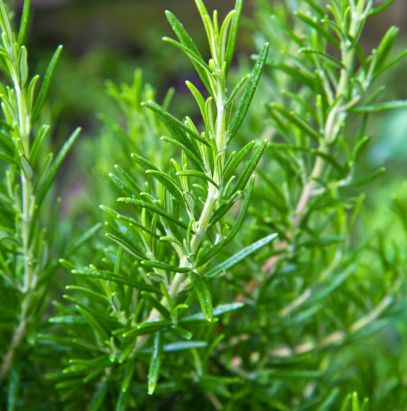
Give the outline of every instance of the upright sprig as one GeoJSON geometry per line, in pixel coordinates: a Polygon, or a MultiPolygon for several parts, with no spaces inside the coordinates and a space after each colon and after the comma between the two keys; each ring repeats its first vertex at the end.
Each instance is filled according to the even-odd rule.
{"type": "MultiPolygon", "coordinates": [[[[41,220],[50,210],[44,201],[60,165],[78,135],[78,131],[74,133],[54,160],[52,153],[47,153],[46,141],[50,133],[50,125],[40,123],[40,118],[50,85],[52,74],[62,48],[57,49],[51,61],[38,91],[39,75],[30,77],[28,66],[28,53],[24,44],[30,13],[30,2],[25,0],[19,30],[15,32],[5,2],[0,1],[0,28],[1,32],[0,53],[0,67],[4,80],[0,85],[0,96],[2,113],[0,137],[0,193],[2,205],[0,209],[0,298],[1,302],[0,315],[4,319],[6,326],[1,328],[0,349],[1,354],[0,383],[4,381],[12,369],[15,374],[21,367],[15,366],[16,354],[26,342],[26,338],[38,325],[48,300],[43,296],[50,285],[50,278],[57,265],[52,259],[54,248],[51,239],[57,223],[50,218],[44,224],[41,220]]],[[[54,219],[58,219],[58,214],[51,214],[54,219]]]]}
{"type": "MultiPolygon", "coordinates": [[[[116,208],[101,206],[108,216],[106,236],[112,241],[110,246],[106,246],[103,258],[84,269],[72,269],[79,284],[70,287],[76,296],[65,296],[74,306],[64,308],[50,321],[62,325],[68,322],[75,325],[70,332],[80,344],[69,344],[76,356],[69,356],[69,364],[63,374],[56,373],[57,384],[74,403],[80,401],[74,394],[74,384],[82,384],[83,378],[91,385],[97,376],[99,384],[90,403],[101,404],[100,398],[107,398],[111,386],[121,394],[115,405],[119,410],[135,400],[128,385],[138,386],[144,378],[131,379],[135,372],[134,364],[150,355],[147,377],[149,394],[160,388],[159,379],[173,374],[182,379],[182,368],[187,366],[191,355],[195,357],[197,367],[194,378],[204,387],[205,378],[195,349],[207,347],[209,357],[212,334],[203,335],[197,328],[211,330],[218,317],[242,308],[242,303],[226,301],[214,307],[209,283],[272,241],[277,235],[269,234],[243,249],[233,242],[244,221],[253,189],[253,174],[265,149],[265,142],[250,141],[241,151],[230,151],[231,141],[239,131],[259,82],[268,51],[268,44],[264,46],[251,73],[229,91],[228,73],[232,62],[243,1],[239,0],[221,24],[216,11],[210,16],[202,1],[196,2],[206,32],[211,56],[207,62],[181,23],[170,11],[165,14],[178,40],[163,38],[180,50],[191,60],[203,86],[185,82],[199,108],[200,118],[196,123],[189,117],[180,120],[168,112],[169,97],[160,105],[154,101],[140,103],[146,92],[139,88],[134,101],[122,95],[119,99],[131,119],[141,120],[131,129],[140,135],[138,142],[164,133],[161,143],[169,147],[173,157],[165,158],[162,153],[153,153],[149,159],[137,153],[131,154],[131,164],[125,169],[117,165],[110,177],[121,194],[116,208]],[[181,363],[174,363],[174,359],[165,353],[184,351],[181,363]],[[84,322],[93,333],[83,334],[84,322]],[[150,117],[152,112],[161,124],[157,125],[150,117]],[[126,383],[113,378],[112,374],[121,376],[126,383]],[[236,220],[232,223],[227,222],[230,217],[236,220]],[[198,303],[201,313],[195,311],[198,303]]],[[[170,393],[173,388],[164,382],[161,389],[170,393]]],[[[67,267],[73,268],[66,260],[61,262],[67,267]]],[[[138,149],[129,143],[129,151],[138,149]]]]}
{"type": "MultiPolygon", "coordinates": [[[[398,29],[392,26],[385,35],[377,48],[369,55],[365,55],[360,44],[360,38],[368,18],[393,3],[389,1],[375,9],[372,1],[329,1],[325,10],[312,1],[304,1],[304,7],[299,6],[296,13],[298,30],[289,34],[297,47],[270,64],[274,69],[285,74],[293,83],[282,93],[283,103],[271,103],[268,108],[277,130],[287,136],[291,144],[304,152],[299,172],[303,187],[297,202],[292,220],[292,234],[298,228],[306,213],[312,198],[319,194],[356,184],[355,178],[356,174],[355,166],[369,140],[366,134],[367,114],[385,109],[400,108],[407,104],[403,102],[376,103],[384,90],[382,86],[374,90],[371,86],[381,75],[405,56],[403,52],[389,60],[389,55],[397,37],[398,29]],[[347,134],[351,128],[358,120],[360,125],[356,138],[349,138],[347,134]],[[323,181],[335,172],[339,172],[340,178],[327,184],[323,181]],[[347,154],[346,150],[353,153],[344,165],[339,163],[347,154]],[[292,88],[301,89],[299,96],[294,96],[292,88]],[[283,105],[287,103],[297,107],[290,110],[283,105]],[[312,105],[306,100],[311,99],[312,105]],[[345,145],[346,149],[340,150],[345,145]]],[[[264,268],[268,271],[272,268],[272,264],[264,268]]]]}
{"type": "MultiPolygon", "coordinates": [[[[187,220],[186,240],[182,237],[182,247],[175,247],[182,270],[176,274],[170,290],[175,294],[191,279],[181,272],[187,267],[193,275],[198,274],[215,254],[202,257],[199,253],[203,242],[208,239],[211,230],[215,237],[215,241],[209,239],[209,246],[218,245],[218,249],[226,245],[232,238],[225,238],[218,221],[233,205],[241,194],[262,155],[265,147],[264,143],[257,146],[253,143],[240,152],[240,159],[236,153],[228,157],[228,147],[244,119],[258,84],[268,51],[267,43],[263,48],[252,73],[244,78],[228,96],[227,89],[227,74],[232,61],[242,6],[242,1],[237,2],[234,10],[227,15],[222,25],[219,26],[217,11],[215,9],[212,20],[202,1],[196,1],[205,29],[211,53],[210,61],[206,63],[190,37],[182,25],[171,12],[167,12],[167,18],[177,37],[178,41],[166,38],[164,40],[180,49],[189,57],[209,95],[207,100],[193,83],[187,82],[187,86],[197,102],[205,129],[200,133],[191,119],[187,117],[184,123],[176,120],[167,112],[152,102],[144,104],[156,113],[173,133],[172,137],[178,139],[168,142],[186,149],[180,163],[173,159],[172,163],[179,181],[173,181],[174,187],[179,186],[182,200],[186,204],[187,220]],[[203,191],[205,200],[196,202],[194,194],[193,181],[198,178],[204,181],[203,191]],[[253,158],[235,183],[237,167],[254,148],[253,158]]],[[[210,307],[203,307],[203,298],[200,299],[202,307],[210,319],[210,307]]]]}

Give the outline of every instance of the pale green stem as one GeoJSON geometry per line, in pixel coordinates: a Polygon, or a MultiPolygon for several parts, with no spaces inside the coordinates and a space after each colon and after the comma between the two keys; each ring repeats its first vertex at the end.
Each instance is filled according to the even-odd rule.
{"type": "MultiPolygon", "coordinates": [[[[220,155],[220,161],[215,163],[213,178],[220,188],[222,181],[222,176],[226,147],[226,127],[224,90],[221,88],[222,80],[219,80],[218,89],[216,131],[215,135],[218,152],[220,155]]],[[[220,189],[209,183],[207,197],[199,219],[196,224],[196,231],[191,240],[190,245],[191,255],[195,255],[209,227],[210,220],[215,208],[218,199],[220,195],[220,189]]],[[[190,280],[186,274],[182,273],[176,273],[172,281],[169,286],[168,291],[171,299],[173,298],[189,284],[190,280]]],[[[142,348],[149,338],[148,335],[137,339],[132,354],[133,357],[141,347],[142,348]]],[[[157,310],[153,309],[150,313],[147,319],[148,322],[155,321],[160,318],[160,314],[157,310]]],[[[188,263],[187,257],[183,257],[180,262],[180,267],[188,263]]],[[[165,297],[160,302],[165,306],[169,305],[165,297]]]]}

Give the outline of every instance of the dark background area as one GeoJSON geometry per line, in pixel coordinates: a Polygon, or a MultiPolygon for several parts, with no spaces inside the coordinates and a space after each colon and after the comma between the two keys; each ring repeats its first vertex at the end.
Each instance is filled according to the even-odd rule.
{"type": "MultiPolygon", "coordinates": [[[[48,56],[56,46],[63,43],[65,50],[63,62],[71,61],[70,71],[75,65],[79,68],[75,74],[79,76],[84,75],[90,84],[97,80],[103,81],[108,78],[114,81],[130,80],[134,67],[139,66],[144,68],[148,79],[158,88],[177,83],[177,77],[183,77],[189,66],[181,56],[174,58],[174,54],[170,47],[161,47],[161,36],[170,34],[164,13],[164,9],[171,9],[190,30],[199,43],[199,35],[202,34],[201,25],[193,0],[33,0],[34,15],[31,27],[31,48],[36,53],[32,57],[38,61],[48,56]]],[[[396,0],[395,4],[386,11],[371,20],[364,35],[364,41],[367,49],[374,47],[386,29],[392,24],[401,28],[401,38],[405,37],[407,30],[407,0],[396,0]]],[[[207,8],[216,8],[224,12],[232,8],[235,0],[207,0],[207,8]]],[[[251,36],[243,31],[239,37],[241,51],[252,50],[251,36]]],[[[252,0],[247,0],[245,14],[250,16],[252,0]]],[[[18,11],[21,7],[21,0],[14,0],[14,8],[18,11]]],[[[66,95],[68,100],[73,96],[66,95]]]]}

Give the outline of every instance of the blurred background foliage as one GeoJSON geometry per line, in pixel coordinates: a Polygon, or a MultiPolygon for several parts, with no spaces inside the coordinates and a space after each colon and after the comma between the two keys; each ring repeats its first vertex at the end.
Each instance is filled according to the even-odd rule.
{"type": "MultiPolygon", "coordinates": [[[[76,124],[84,127],[82,138],[60,177],[60,191],[64,193],[64,214],[77,217],[75,230],[84,229],[100,219],[100,214],[92,221],[87,220],[91,214],[82,211],[94,206],[89,197],[98,197],[97,202],[106,204],[112,201],[98,188],[107,183],[107,174],[116,162],[125,164],[127,154],[103,145],[108,131],[102,119],[119,115],[119,109],[111,95],[114,90],[105,83],[108,79],[116,84],[131,82],[136,68],[142,68],[146,81],[154,85],[160,101],[169,87],[175,87],[179,94],[172,107],[173,111],[183,113],[195,110],[183,81],[194,76],[186,59],[175,57],[172,49],[161,46],[160,38],[170,32],[163,11],[170,8],[192,31],[198,44],[203,45],[202,30],[192,30],[201,25],[192,0],[36,0],[30,38],[31,56],[33,67],[43,68],[57,45],[63,44],[65,50],[57,70],[53,86],[48,115],[52,117],[57,125],[55,142],[76,124]],[[96,154],[109,151],[110,156],[96,154]]],[[[394,214],[400,213],[407,222],[407,114],[405,110],[395,110],[376,116],[370,126],[374,138],[362,167],[367,170],[385,166],[386,172],[370,183],[367,189],[365,224],[393,240],[404,235],[394,214]]],[[[389,374],[388,386],[382,390],[394,390],[390,376],[397,370],[402,375],[406,375],[407,365],[407,308],[395,321],[374,338],[362,344],[358,352],[343,353],[357,360],[359,372],[363,371],[367,382],[372,375],[371,369],[380,366],[384,375],[389,374]],[[386,354],[377,356],[378,365],[371,362],[377,349],[386,354]]],[[[372,48],[391,24],[401,28],[398,49],[404,49],[407,44],[407,1],[397,0],[391,8],[373,19],[369,24],[363,40],[367,51],[372,48]]],[[[385,93],[388,100],[407,98],[407,83],[405,79],[407,63],[404,59],[382,82],[386,87],[385,93]]],[[[245,31],[240,35],[240,67],[244,67],[256,45],[253,25],[247,18],[244,22],[245,31]]],[[[232,0],[208,1],[208,7],[216,7],[221,10],[228,10],[234,5],[232,0]]],[[[251,0],[247,0],[245,16],[250,16],[252,12],[251,0]]],[[[254,104],[252,111],[261,105],[261,95],[254,104]]],[[[13,4],[17,14],[21,8],[18,0],[13,4]]],[[[250,132],[250,119],[245,124],[250,132]]],[[[377,384],[370,380],[372,389],[377,384]]],[[[240,69],[235,68],[237,77],[240,69]]],[[[97,208],[92,213],[100,213],[97,208]]]]}

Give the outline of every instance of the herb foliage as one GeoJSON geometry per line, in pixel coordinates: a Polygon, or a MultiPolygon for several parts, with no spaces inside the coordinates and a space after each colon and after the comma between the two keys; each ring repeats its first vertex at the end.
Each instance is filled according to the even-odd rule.
{"type": "MultiPolygon", "coordinates": [[[[362,353],[364,341],[382,342],[379,331],[393,329],[394,319],[403,306],[405,288],[406,244],[369,230],[364,203],[366,186],[383,172],[379,170],[369,175],[360,167],[369,143],[369,117],[385,110],[405,108],[406,101],[383,101],[384,87],[379,87],[380,78],[407,54],[392,54],[398,30],[391,26],[376,49],[367,54],[360,42],[367,20],[394,3],[388,0],[377,7],[372,0],[292,0],[278,4],[264,0],[254,1],[254,14],[249,22],[259,49],[250,70],[233,64],[244,2],[237,0],[234,9],[221,21],[216,10],[211,15],[202,0],[195,0],[211,55],[206,58],[177,17],[168,11],[165,15],[176,37],[162,39],[189,59],[199,81],[185,83],[197,110],[181,118],[172,114],[178,97],[172,88],[160,103],[152,86],[144,83],[142,72],[137,70],[132,83],[119,86],[108,82],[107,91],[119,108],[118,116],[104,115],[101,142],[86,152],[96,170],[88,201],[81,211],[89,228],[69,237],[59,222],[59,203],[54,200],[56,174],[80,132],[76,130],[54,158],[44,106],[61,48],[55,53],[43,78],[29,75],[25,43],[31,3],[26,0],[19,28],[15,32],[4,2],[0,0],[0,66],[4,79],[0,87],[3,116],[0,125],[0,298],[1,406],[9,410],[62,408],[67,410],[188,409],[198,406],[203,410],[359,410],[392,408],[401,411],[406,401],[402,372],[387,373],[372,353],[362,353]],[[60,299],[55,273],[62,268],[70,283],[60,299]]],[[[405,231],[405,209],[402,197],[392,204],[405,231]]]]}

